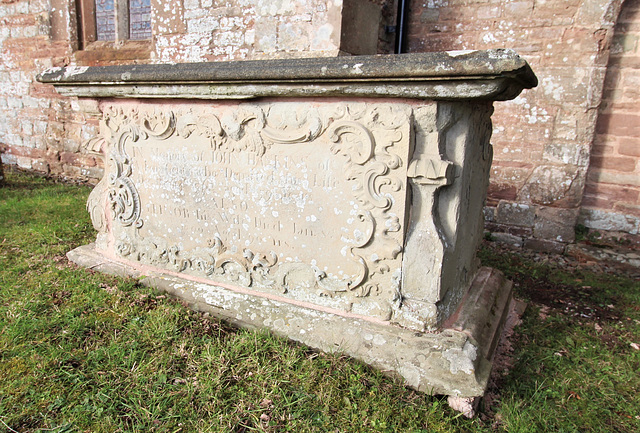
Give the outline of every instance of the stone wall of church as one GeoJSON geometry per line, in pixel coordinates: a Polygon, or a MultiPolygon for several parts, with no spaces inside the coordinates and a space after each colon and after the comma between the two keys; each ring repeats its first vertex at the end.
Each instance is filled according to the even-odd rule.
{"type": "Polygon", "coordinates": [[[627,1],[624,5],[616,25],[598,118],[580,217],[580,223],[594,230],[636,234],[640,233],[640,49],[640,2],[627,1]]]}
{"type": "MultiPolygon", "coordinates": [[[[538,88],[525,92],[514,101],[496,104],[493,139],[494,160],[487,212],[488,225],[497,237],[514,244],[549,250],[562,250],[565,243],[574,241],[574,227],[580,220],[594,226],[597,214],[610,221],[622,218],[631,222],[626,227],[629,233],[638,233],[637,162],[638,143],[628,136],[639,135],[630,125],[622,134],[635,143],[607,145],[612,152],[608,159],[602,157],[605,124],[627,124],[632,118],[625,116],[638,107],[627,89],[626,112],[610,113],[608,101],[600,111],[601,118],[596,135],[596,126],[615,25],[623,0],[445,0],[411,2],[408,45],[409,51],[462,50],[506,47],[514,49],[529,62],[541,81],[538,88]],[[588,218],[579,219],[582,205],[597,212],[587,212],[588,218]],[[617,207],[610,206],[607,194],[616,195],[617,207]],[[595,155],[590,154],[596,137],[595,155]]],[[[616,41],[626,41],[628,51],[637,40],[634,2],[630,2],[617,31],[616,41]]],[[[624,79],[631,80],[635,78],[628,60],[624,79]]],[[[616,42],[612,62],[617,62],[621,42],[616,42]]],[[[606,83],[610,87],[615,79],[611,76],[606,83]]],[[[605,100],[612,92],[606,90],[605,100]]]]}

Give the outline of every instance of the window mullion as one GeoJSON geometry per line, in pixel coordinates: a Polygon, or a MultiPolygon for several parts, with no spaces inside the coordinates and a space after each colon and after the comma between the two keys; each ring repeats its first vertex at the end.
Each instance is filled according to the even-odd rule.
{"type": "Polygon", "coordinates": [[[115,0],[116,31],[116,41],[124,41],[129,39],[129,34],[130,30],[129,25],[129,0],[115,0]]]}

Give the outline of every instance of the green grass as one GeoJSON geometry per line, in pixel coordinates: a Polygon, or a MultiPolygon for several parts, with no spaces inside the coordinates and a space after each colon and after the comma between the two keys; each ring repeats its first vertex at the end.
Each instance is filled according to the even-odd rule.
{"type": "Polygon", "coordinates": [[[569,274],[551,266],[532,263],[513,255],[484,251],[484,260],[506,272],[518,285],[518,295],[530,301],[515,341],[512,371],[499,380],[498,398],[476,419],[468,420],[448,409],[445,400],[407,390],[397,381],[344,356],[320,354],[264,332],[243,331],[186,308],[183,304],[138,284],[135,280],[111,277],[70,265],[63,255],[70,249],[92,241],[94,235],[84,204],[90,188],[63,184],[22,174],[8,173],[8,185],[0,190],[0,431],[37,432],[224,432],[279,431],[304,432],[483,432],[640,431],[640,353],[629,344],[640,343],[640,286],[630,279],[578,271],[569,274]],[[560,294],[564,304],[538,294],[546,288],[546,294],[560,294]]]}
{"type": "Polygon", "coordinates": [[[633,348],[631,343],[640,344],[640,282],[631,278],[618,275],[593,273],[580,267],[566,269],[555,265],[553,260],[544,264],[536,263],[513,254],[498,254],[488,249],[481,251],[482,263],[501,269],[516,285],[516,296],[529,302],[530,306],[523,317],[515,352],[515,365],[501,387],[502,403],[498,411],[498,418],[502,429],[509,432],[640,432],[640,351],[633,348]]]}

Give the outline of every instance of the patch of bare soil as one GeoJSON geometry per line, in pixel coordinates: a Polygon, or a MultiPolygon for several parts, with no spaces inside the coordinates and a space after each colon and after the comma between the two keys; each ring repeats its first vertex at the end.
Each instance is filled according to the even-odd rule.
{"type": "Polygon", "coordinates": [[[482,409],[479,413],[480,419],[488,424],[499,422],[496,418],[496,414],[492,410],[500,402],[500,392],[504,379],[508,374],[514,364],[514,346],[517,336],[515,329],[520,323],[522,315],[527,307],[526,303],[514,299],[509,307],[509,312],[504,327],[503,333],[494,355],[492,371],[486,391],[481,403],[482,409]]]}
{"type": "Polygon", "coordinates": [[[621,313],[615,298],[601,299],[598,289],[590,286],[584,286],[580,288],[560,283],[551,282],[546,277],[538,278],[532,278],[528,276],[520,276],[515,283],[524,289],[531,302],[547,309],[552,309],[572,318],[597,321],[616,321],[620,319],[621,313]]]}

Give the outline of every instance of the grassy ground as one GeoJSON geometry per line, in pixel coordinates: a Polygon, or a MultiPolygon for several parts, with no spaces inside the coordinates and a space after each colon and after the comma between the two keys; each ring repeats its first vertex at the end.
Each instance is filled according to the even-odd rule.
{"type": "Polygon", "coordinates": [[[504,270],[517,284],[518,296],[530,302],[514,341],[510,372],[500,375],[479,418],[468,420],[449,410],[444,400],[407,390],[401,384],[355,361],[340,356],[320,354],[262,332],[239,330],[190,310],[178,302],[138,285],[136,281],[109,277],[70,265],[63,255],[71,248],[92,241],[93,233],[84,205],[89,188],[59,184],[23,175],[8,174],[8,186],[0,189],[0,431],[16,432],[179,432],[269,431],[316,432],[492,432],[586,432],[640,432],[640,352],[631,345],[640,343],[640,285],[630,278],[541,263],[488,246],[482,253],[484,262],[504,270]]]}

